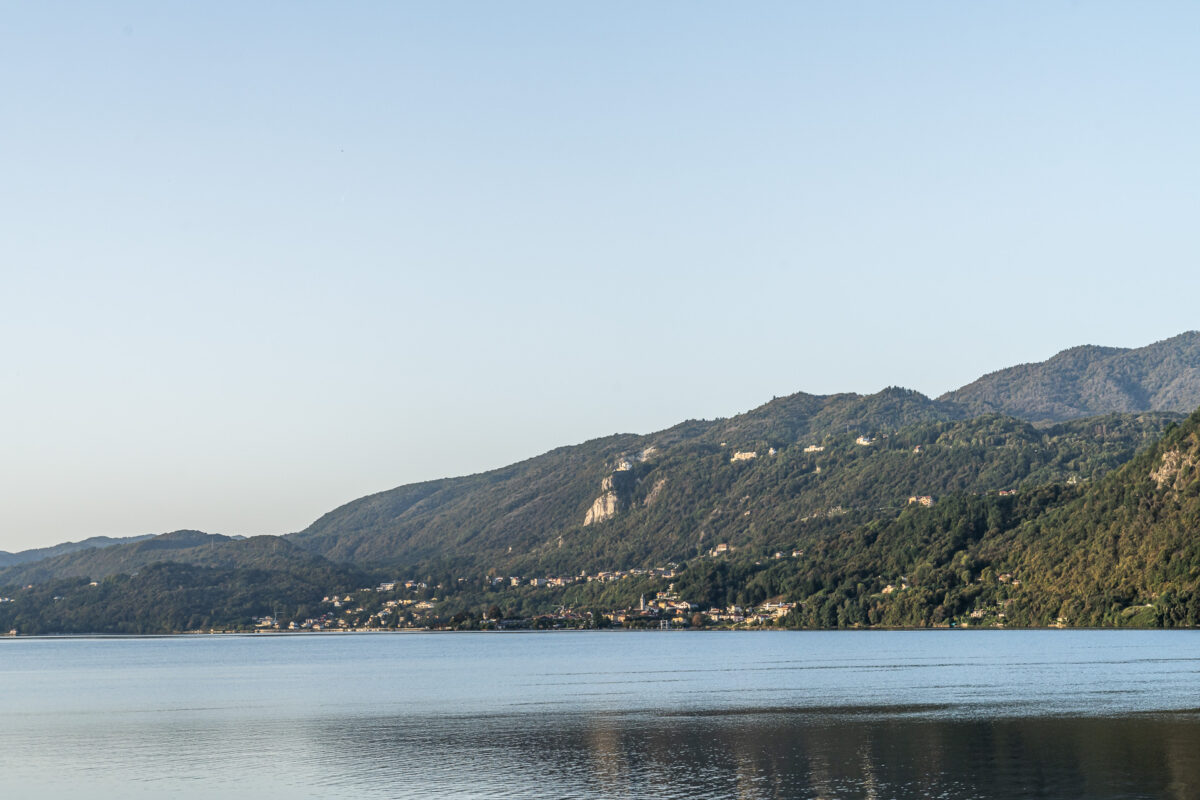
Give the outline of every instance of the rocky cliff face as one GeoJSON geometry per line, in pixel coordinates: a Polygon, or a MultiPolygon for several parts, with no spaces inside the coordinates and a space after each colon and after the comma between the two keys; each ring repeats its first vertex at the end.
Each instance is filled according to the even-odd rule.
{"type": "Polygon", "coordinates": [[[1200,447],[1200,436],[1193,432],[1177,446],[1166,450],[1163,454],[1157,467],[1150,472],[1150,476],[1155,482],[1158,489],[1167,489],[1177,493],[1186,491],[1198,481],[1197,468],[1200,464],[1200,456],[1196,455],[1200,447]]]}
{"type": "Polygon", "coordinates": [[[637,483],[626,461],[616,471],[603,479],[601,485],[601,492],[587,512],[583,524],[586,526],[606,521],[629,507],[633,488],[637,483]]]}
{"type": "Polygon", "coordinates": [[[597,497],[590,509],[585,513],[584,526],[595,524],[609,519],[617,514],[619,499],[617,494],[613,489],[613,478],[611,475],[602,480],[601,495],[597,497]]]}

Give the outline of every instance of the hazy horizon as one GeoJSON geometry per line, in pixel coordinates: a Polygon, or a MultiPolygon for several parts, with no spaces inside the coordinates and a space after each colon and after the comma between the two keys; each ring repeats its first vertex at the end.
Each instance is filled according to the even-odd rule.
{"type": "Polygon", "coordinates": [[[10,376],[0,402],[9,424],[0,466],[0,550],[14,551],[99,535],[126,536],[188,528],[240,535],[293,532],[346,501],[406,483],[482,471],[613,432],[651,433],[687,418],[730,416],[795,391],[870,393],[895,384],[936,396],[993,371],[1086,344],[1137,348],[1199,327],[1182,298],[1200,284],[1192,214],[1200,191],[1197,8],[1189,4],[761,4],[455,5],[273,3],[195,7],[116,2],[93,7],[10,6],[0,18],[0,79],[12,113],[0,136],[6,159],[4,291],[0,293],[0,347],[10,376]]]}

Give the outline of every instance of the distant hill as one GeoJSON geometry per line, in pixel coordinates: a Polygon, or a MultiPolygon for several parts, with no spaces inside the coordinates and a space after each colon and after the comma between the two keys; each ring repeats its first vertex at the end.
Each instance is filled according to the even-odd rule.
{"type": "Polygon", "coordinates": [[[1200,405],[1200,332],[1193,331],[1137,349],[1090,346],[1077,347],[1063,351],[1044,362],[1016,366],[991,373],[959,389],[942,395],[938,401],[960,405],[970,416],[993,411],[1037,422],[1052,422],[1116,412],[1169,411],[1188,413],[1200,405]]]}
{"type": "Polygon", "coordinates": [[[273,614],[281,608],[302,618],[320,613],[322,597],[334,588],[344,589],[363,585],[369,578],[354,568],[333,564],[278,537],[264,536],[240,539],[194,531],[178,531],[127,543],[69,553],[0,570],[0,582],[12,596],[0,599],[0,627],[27,633],[107,633],[146,634],[222,628],[248,629],[255,626],[255,618],[273,614]]]}
{"type": "Polygon", "coordinates": [[[303,618],[323,613],[322,599],[334,586],[344,590],[362,584],[362,574],[343,568],[328,569],[314,568],[261,569],[250,567],[216,568],[168,561],[150,564],[130,574],[117,574],[94,582],[84,578],[58,578],[13,592],[14,598],[0,598],[0,630],[19,630],[22,634],[79,633],[155,634],[216,629],[246,630],[256,628],[256,619],[282,612],[303,618]]]}
{"type": "Polygon", "coordinates": [[[215,534],[184,530],[112,544],[106,547],[77,550],[0,569],[0,586],[34,584],[56,579],[77,577],[98,580],[114,575],[132,573],[152,564],[167,562],[220,569],[247,568],[271,570],[330,569],[335,565],[278,537],[264,536],[241,539],[215,534]]]}
{"type": "Polygon", "coordinates": [[[42,548],[31,549],[14,553],[0,551],[0,569],[11,566],[39,561],[48,558],[67,553],[96,548],[101,548],[119,544],[134,542],[149,538],[154,534],[120,538],[113,538],[105,536],[92,537],[78,542],[69,542],[42,548]]]}

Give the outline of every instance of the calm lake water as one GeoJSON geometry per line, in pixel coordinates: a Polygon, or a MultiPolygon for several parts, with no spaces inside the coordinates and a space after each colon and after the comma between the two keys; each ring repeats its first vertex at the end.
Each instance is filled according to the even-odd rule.
{"type": "Polygon", "coordinates": [[[1200,632],[1066,631],[940,631],[934,632],[382,634],[1,640],[0,645],[0,796],[7,798],[689,798],[1200,798],[1200,632]]]}

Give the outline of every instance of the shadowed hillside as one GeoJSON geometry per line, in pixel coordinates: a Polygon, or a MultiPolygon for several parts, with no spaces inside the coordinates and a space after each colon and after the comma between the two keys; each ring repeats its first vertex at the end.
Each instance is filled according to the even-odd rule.
{"type": "Polygon", "coordinates": [[[1168,411],[1187,413],[1200,405],[1200,332],[1193,331],[1137,349],[1085,346],[1065,350],[1045,362],[1015,366],[989,374],[957,390],[943,395],[938,401],[957,403],[971,414],[998,412],[1037,422],[1058,421],[1113,412],[1168,411]]]}
{"type": "Polygon", "coordinates": [[[177,531],[106,547],[76,551],[0,570],[0,585],[36,584],[55,579],[76,577],[97,580],[114,575],[132,573],[149,565],[166,562],[219,569],[246,568],[269,570],[325,570],[340,569],[321,557],[302,549],[279,537],[263,536],[241,539],[195,531],[177,531]]]}
{"type": "Polygon", "coordinates": [[[77,542],[68,542],[48,547],[38,548],[11,553],[4,551],[0,551],[0,569],[20,564],[29,563],[68,553],[134,542],[149,538],[154,534],[148,534],[140,536],[117,538],[102,536],[93,537],[77,542]]]}

